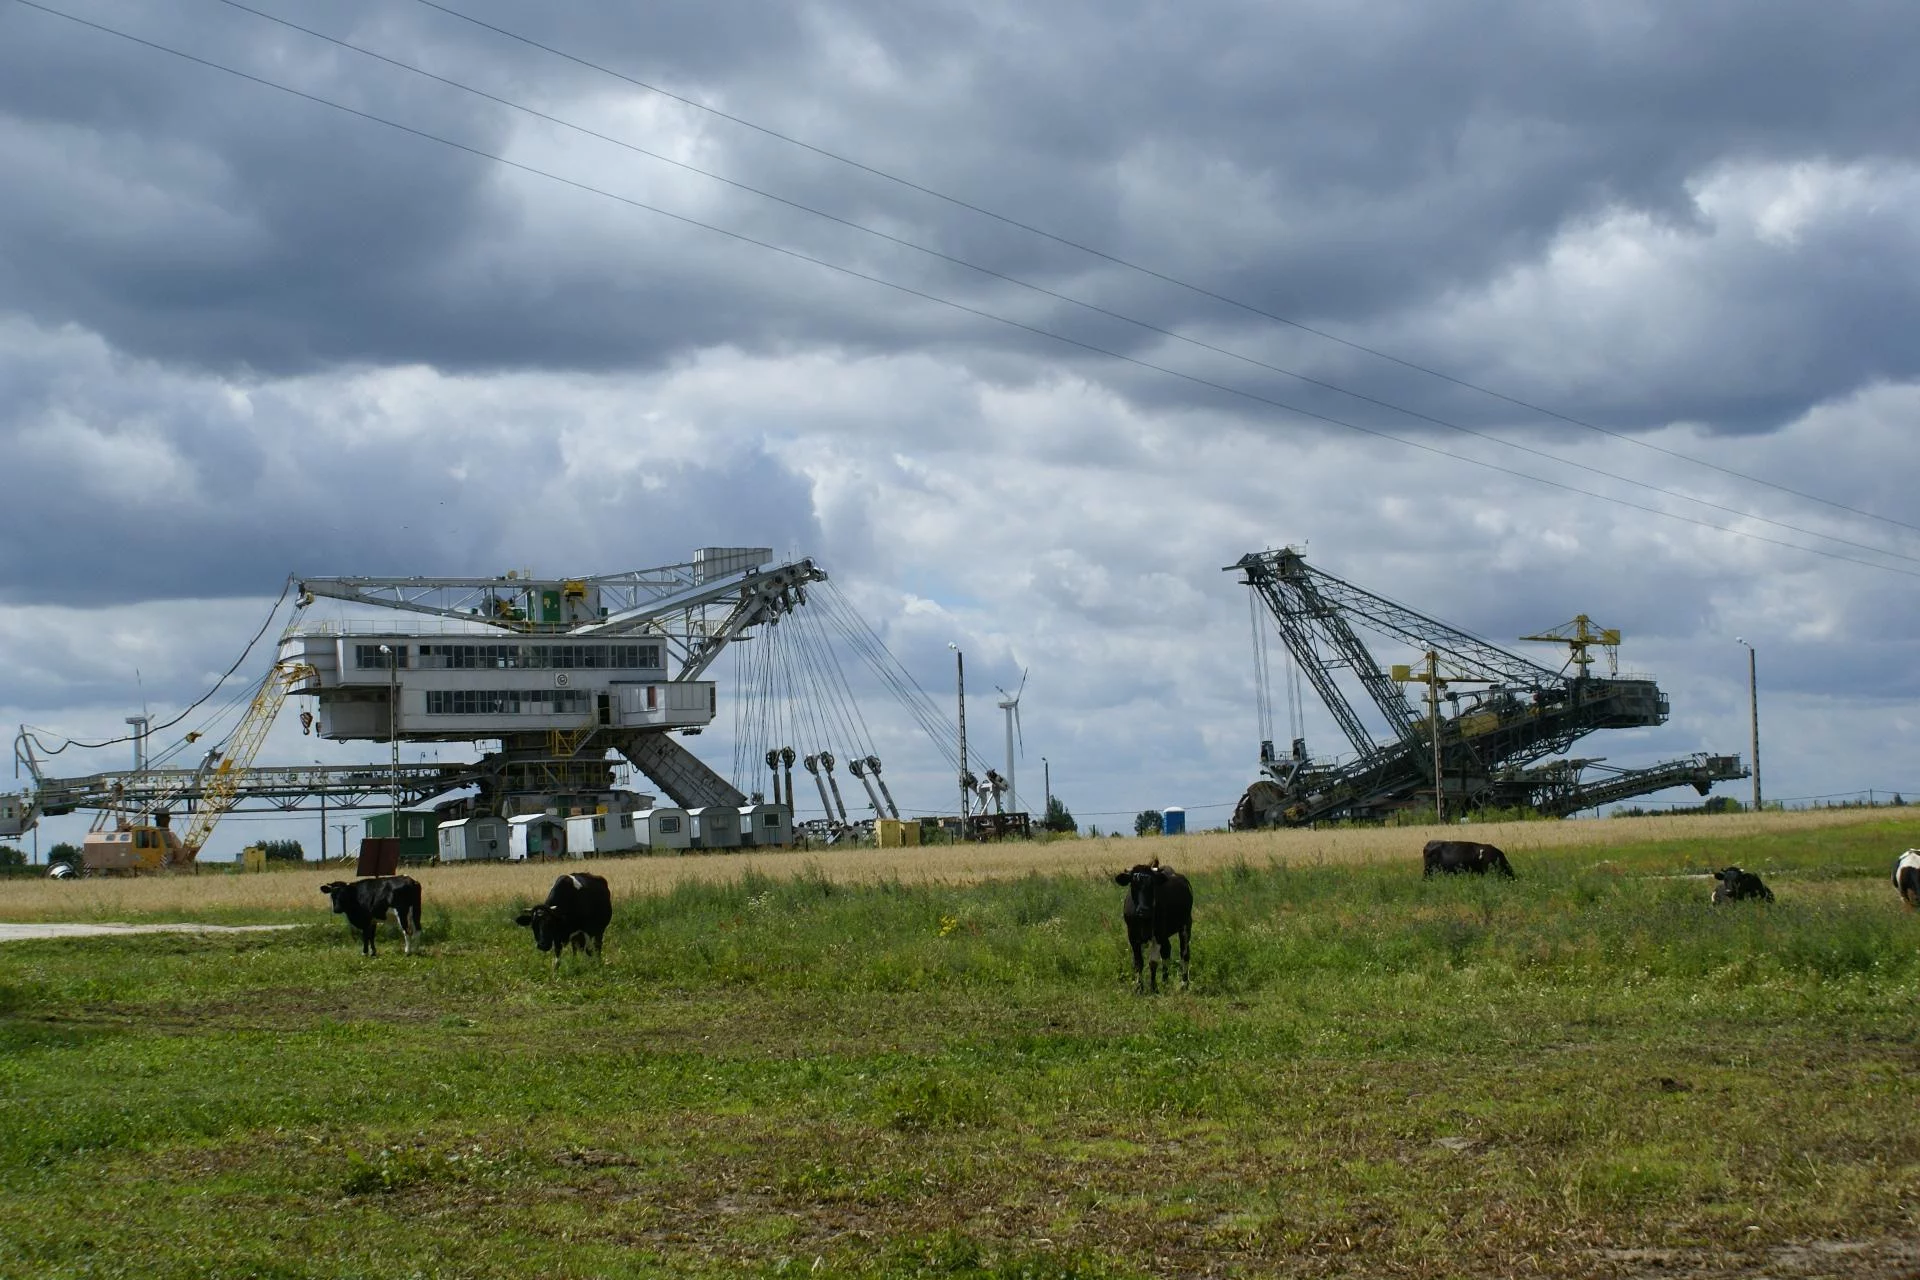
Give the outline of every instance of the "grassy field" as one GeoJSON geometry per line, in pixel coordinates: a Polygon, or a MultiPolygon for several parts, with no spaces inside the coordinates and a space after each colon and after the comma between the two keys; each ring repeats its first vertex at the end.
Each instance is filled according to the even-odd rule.
{"type": "MultiPolygon", "coordinates": [[[[1300,830],[1199,834],[1162,838],[1149,845],[1115,839],[929,847],[903,850],[833,849],[602,859],[583,865],[609,878],[616,894],[658,895],[686,882],[726,883],[749,873],[782,879],[802,874],[844,884],[962,884],[1034,874],[1092,874],[1124,868],[1149,849],[1186,871],[1216,870],[1243,862],[1262,867],[1388,862],[1418,866],[1421,846],[1430,838],[1464,836],[1497,844],[1513,855],[1561,849],[1607,850],[1622,843],[1673,856],[1693,870],[1707,870],[1708,861],[1685,862],[1691,851],[1759,866],[1774,838],[1863,823],[1860,811],[1828,810],[1785,813],[1491,824],[1460,828],[1300,830]]],[[[337,866],[240,877],[211,864],[203,876],[103,878],[61,882],[39,879],[0,882],[0,921],[65,920],[195,920],[236,924],[302,918],[314,906],[318,884],[345,875],[337,866]]],[[[542,898],[557,869],[548,864],[491,864],[408,869],[424,885],[426,900],[451,907],[488,906],[519,896],[542,898]]],[[[1890,823],[1891,839],[1920,840],[1920,816],[1909,824],[1890,823]]]]}
{"type": "Polygon", "coordinates": [[[1421,881],[1418,831],[1291,833],[876,855],[872,852],[606,862],[618,909],[607,963],[550,970],[508,916],[551,881],[555,868],[438,868],[426,874],[426,950],[367,959],[315,892],[321,873],[0,886],[6,918],[303,921],[291,933],[8,943],[0,957],[0,1274],[24,1276],[1175,1275],[1911,1275],[1920,1270],[1919,917],[1902,909],[1886,877],[1920,827],[1880,813],[1535,824],[1487,832],[1514,855],[1517,882],[1421,881]],[[1112,872],[1150,848],[1193,875],[1198,899],[1193,987],[1185,994],[1133,997],[1112,872]],[[1778,902],[1711,908],[1700,872],[1732,861],[1767,876],[1778,902]]]}

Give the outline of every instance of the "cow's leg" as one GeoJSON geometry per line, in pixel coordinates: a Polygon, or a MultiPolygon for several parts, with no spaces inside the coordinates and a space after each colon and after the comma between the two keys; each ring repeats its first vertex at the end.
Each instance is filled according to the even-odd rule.
{"type": "Polygon", "coordinates": [[[362,927],[363,956],[377,956],[376,936],[377,919],[370,921],[362,927]]]}
{"type": "Polygon", "coordinates": [[[1136,994],[1145,994],[1145,975],[1143,971],[1143,948],[1142,943],[1139,939],[1129,938],[1133,965],[1136,977],[1136,994]]]}
{"type": "Polygon", "coordinates": [[[1154,994],[1158,993],[1158,979],[1164,963],[1165,947],[1163,940],[1156,934],[1149,939],[1147,954],[1148,959],[1149,989],[1154,994]]]}

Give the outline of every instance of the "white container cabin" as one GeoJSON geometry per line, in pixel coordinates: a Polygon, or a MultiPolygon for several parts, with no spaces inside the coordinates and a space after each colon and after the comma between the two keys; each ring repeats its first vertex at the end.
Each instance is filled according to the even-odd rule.
{"type": "Polygon", "coordinates": [[[438,851],[441,862],[486,861],[504,860],[508,855],[508,834],[506,822],[490,817],[474,817],[440,823],[438,829],[438,851]]]}
{"type": "Polygon", "coordinates": [[[657,852],[687,850],[691,845],[691,819],[687,810],[677,807],[656,807],[638,812],[634,816],[635,827],[641,846],[657,852]]]}
{"type": "Polygon", "coordinates": [[[567,829],[564,821],[554,816],[543,813],[516,816],[508,819],[508,858],[517,861],[563,858],[568,855],[567,829]]]}
{"type": "Polygon", "coordinates": [[[632,810],[572,816],[567,822],[567,847],[574,855],[583,857],[595,854],[629,852],[641,847],[635,824],[636,815],[632,810]]]}
{"type": "Polygon", "coordinates": [[[692,847],[704,849],[727,849],[739,847],[741,842],[741,826],[738,807],[714,805],[693,807],[687,810],[692,824],[692,847]]]}
{"type": "Polygon", "coordinates": [[[785,805],[763,803],[743,805],[737,809],[741,844],[748,847],[785,847],[793,844],[793,825],[791,809],[785,805]]]}

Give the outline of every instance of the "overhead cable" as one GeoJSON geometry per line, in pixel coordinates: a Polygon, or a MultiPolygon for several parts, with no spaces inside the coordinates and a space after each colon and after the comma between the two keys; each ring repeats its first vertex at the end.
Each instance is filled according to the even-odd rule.
{"type": "MultiPolygon", "coordinates": [[[[214,696],[224,684],[245,662],[260,639],[265,635],[294,584],[289,577],[265,620],[237,659],[208,690],[169,720],[145,728],[145,736],[173,727],[214,696]]],[[[65,737],[58,747],[49,748],[31,726],[23,726],[21,734],[29,739],[47,756],[58,755],[70,747],[94,749],[131,742],[135,736],[131,734],[90,742],[65,737]]]]}
{"type": "MultiPolygon", "coordinates": [[[[569,187],[910,296],[1244,400],[1533,483],[1606,502],[1654,516],[1771,545],[1919,579],[1920,573],[1815,547],[1806,546],[1623,499],[1471,457],[1172,368],[991,312],[794,249],[733,231],[412,126],[81,17],[32,0],[12,2],[241,79],[569,187]]],[[[1895,558],[1911,559],[1898,553],[1878,551],[1895,558]]]]}
{"type": "Polygon", "coordinates": [[[740,181],[451,78],[353,42],[308,27],[236,0],[215,2],[539,120],[832,223],[1147,332],[1435,426],[1648,491],[1766,525],[1860,550],[1920,564],[1920,557],[1807,528],[1632,477],[1421,411],[1143,320],[740,181]]]}
{"type": "Polygon", "coordinates": [[[420,5],[548,54],[945,203],[1231,307],[1450,384],[1661,455],[1881,523],[1920,533],[1920,525],[1887,517],[1662,446],[1395,355],[1274,312],[922,184],[677,93],[432,0],[414,0],[420,5]]]}

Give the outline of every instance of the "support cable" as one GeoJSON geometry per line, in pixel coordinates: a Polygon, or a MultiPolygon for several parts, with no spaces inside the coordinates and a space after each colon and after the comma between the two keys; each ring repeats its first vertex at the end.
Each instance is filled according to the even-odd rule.
{"type": "Polygon", "coordinates": [[[1268,659],[1264,630],[1261,625],[1258,597],[1250,590],[1248,596],[1250,627],[1253,647],[1257,741],[1269,742],[1273,739],[1268,659]]]}

